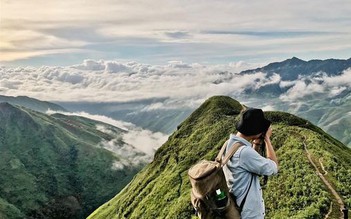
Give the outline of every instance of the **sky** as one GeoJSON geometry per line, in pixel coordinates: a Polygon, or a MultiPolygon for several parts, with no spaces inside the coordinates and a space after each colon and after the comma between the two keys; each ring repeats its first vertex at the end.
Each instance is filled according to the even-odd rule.
{"type": "Polygon", "coordinates": [[[85,60],[110,60],[122,62],[134,61],[142,64],[163,65],[173,61],[181,61],[185,63],[216,64],[225,64],[243,62],[255,64],[265,64],[275,61],[280,61],[295,56],[305,60],[335,58],[346,59],[351,57],[351,0],[325,0],[321,1],[299,0],[268,0],[264,1],[252,0],[196,0],[102,0],[98,1],[88,0],[62,0],[58,1],[46,0],[0,0],[0,65],[15,67],[35,66],[69,66],[81,63],[85,60]]]}

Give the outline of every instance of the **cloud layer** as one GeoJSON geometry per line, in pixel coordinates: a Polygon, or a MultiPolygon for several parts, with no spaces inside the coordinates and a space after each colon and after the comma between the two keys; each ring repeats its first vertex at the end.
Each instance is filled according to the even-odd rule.
{"type": "Polygon", "coordinates": [[[122,63],[115,61],[102,61],[86,60],[83,64],[66,67],[45,67],[35,68],[31,67],[19,68],[0,67],[0,92],[5,95],[25,95],[39,99],[55,101],[129,101],[138,99],[155,98],[167,98],[171,97],[174,101],[186,99],[200,99],[217,94],[228,94],[234,90],[233,88],[239,88],[238,92],[246,86],[251,85],[254,78],[259,78],[266,82],[263,74],[248,76],[244,78],[229,72],[238,72],[248,65],[241,62],[239,63],[220,66],[208,66],[197,64],[189,64],[173,61],[166,65],[150,65],[133,62],[122,63]],[[235,80],[240,77],[241,81],[235,80]]]}
{"type": "Polygon", "coordinates": [[[283,81],[280,82],[281,87],[286,87],[284,86],[291,85],[290,89],[285,93],[280,96],[280,99],[284,101],[290,101],[303,100],[307,96],[312,95],[310,96],[321,94],[325,97],[332,98],[340,94],[345,91],[351,92],[351,69],[344,71],[341,75],[330,77],[325,74],[315,76],[301,77],[298,80],[289,82],[283,81]]]}
{"type": "Polygon", "coordinates": [[[161,98],[166,101],[153,103],[143,110],[148,111],[163,108],[177,108],[182,106],[194,108],[210,96],[221,95],[239,96],[246,89],[256,90],[266,85],[277,85],[288,90],[279,97],[284,101],[293,101],[301,99],[308,95],[321,94],[330,97],[336,96],[342,92],[350,90],[351,70],[347,70],[340,75],[331,77],[321,73],[306,77],[300,77],[294,81],[283,81],[278,74],[268,77],[265,73],[259,72],[253,74],[243,75],[236,73],[253,66],[242,62],[225,65],[213,65],[189,64],[177,61],[170,62],[166,65],[151,65],[132,62],[104,61],[86,60],[81,64],[65,67],[20,67],[16,68],[0,67],[0,94],[13,96],[22,95],[49,101],[55,101],[124,102],[153,98],[161,98]]]}

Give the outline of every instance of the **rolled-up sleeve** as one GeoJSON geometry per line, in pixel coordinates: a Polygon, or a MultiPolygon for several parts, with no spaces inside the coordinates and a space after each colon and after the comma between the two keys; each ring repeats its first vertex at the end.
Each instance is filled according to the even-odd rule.
{"type": "Polygon", "coordinates": [[[240,166],[250,172],[260,175],[265,175],[269,176],[272,175],[277,174],[278,170],[277,164],[273,161],[269,159],[263,157],[259,154],[253,148],[249,147],[245,147],[241,152],[239,162],[240,162],[240,166]]]}

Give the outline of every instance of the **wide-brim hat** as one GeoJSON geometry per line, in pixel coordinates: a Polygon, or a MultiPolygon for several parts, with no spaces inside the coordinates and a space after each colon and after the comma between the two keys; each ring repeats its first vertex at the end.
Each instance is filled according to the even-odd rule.
{"type": "Polygon", "coordinates": [[[241,133],[247,136],[250,136],[259,134],[267,131],[271,123],[271,122],[264,117],[264,112],[260,109],[253,108],[249,108],[242,112],[240,120],[236,125],[236,129],[241,133]]]}

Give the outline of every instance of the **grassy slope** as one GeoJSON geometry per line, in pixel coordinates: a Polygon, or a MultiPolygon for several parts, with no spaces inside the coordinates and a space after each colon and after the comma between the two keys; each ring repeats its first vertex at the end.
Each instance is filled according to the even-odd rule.
{"type": "MultiPolygon", "coordinates": [[[[153,162],[144,168],[133,180],[129,185],[114,198],[102,206],[89,216],[90,219],[127,218],[189,218],[194,217],[192,208],[190,204],[190,187],[187,172],[191,165],[202,159],[213,159],[230,133],[234,132],[233,125],[237,120],[242,105],[228,97],[213,97],[208,100],[188,118],[157,152],[153,162]]],[[[350,166],[351,151],[342,144],[323,132],[323,131],[304,120],[289,114],[278,112],[265,113],[273,123],[274,134],[272,141],[276,148],[280,161],[280,173],[270,179],[264,194],[265,195],[268,218],[321,218],[328,210],[329,204],[332,198],[308,162],[302,143],[304,138],[315,156],[329,156],[331,161],[325,162],[326,168],[335,170],[329,177],[335,181],[336,190],[344,195],[350,205],[350,186],[347,180],[351,178],[351,172],[346,168],[350,166]]]]}
{"type": "Polygon", "coordinates": [[[119,159],[105,149],[96,147],[102,139],[109,140],[114,137],[96,130],[96,122],[78,117],[68,117],[61,115],[50,116],[23,108],[14,107],[8,104],[0,104],[0,115],[1,121],[0,134],[0,215],[4,218],[19,218],[25,215],[30,218],[82,218],[88,214],[94,209],[109,199],[129,182],[133,176],[139,169],[138,167],[122,170],[112,170],[112,163],[119,159]]]}

